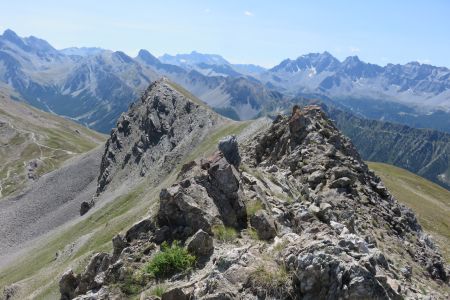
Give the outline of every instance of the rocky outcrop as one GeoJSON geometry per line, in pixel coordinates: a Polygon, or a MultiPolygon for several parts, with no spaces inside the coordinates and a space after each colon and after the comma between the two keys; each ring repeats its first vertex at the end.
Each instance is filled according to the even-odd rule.
{"type": "Polygon", "coordinates": [[[193,149],[201,140],[219,121],[218,116],[205,106],[194,102],[173,88],[168,80],[164,78],[151,84],[149,88],[145,91],[140,100],[133,104],[127,113],[122,114],[117,123],[117,127],[112,130],[111,135],[106,144],[99,177],[97,193],[103,192],[114,179],[120,180],[134,176],[145,176],[149,169],[153,173],[161,173],[170,170],[183,155],[193,149]],[[160,172],[153,172],[156,167],[160,172]]]}
{"type": "Polygon", "coordinates": [[[380,180],[366,166],[349,140],[340,133],[317,106],[301,108],[295,107],[291,116],[279,116],[270,127],[241,145],[240,150],[242,160],[238,170],[221,152],[183,165],[176,184],[161,191],[159,209],[155,217],[137,223],[127,232],[139,232],[129,239],[120,236],[113,238],[114,252],[112,256],[105,253],[95,254],[82,275],[66,273],[62,293],[69,295],[89,295],[93,297],[125,297],[131,293],[147,299],[157,284],[165,283],[169,286],[162,294],[162,299],[395,299],[428,297],[442,299],[447,298],[448,276],[441,255],[428,236],[424,234],[413,213],[395,200],[380,180]],[[149,263],[168,246],[157,247],[163,242],[179,245],[196,256],[197,261],[193,268],[166,278],[153,277],[148,271],[149,263]],[[74,281],[77,285],[73,291],[69,289],[74,281]]]}
{"type": "Polygon", "coordinates": [[[238,143],[236,137],[237,136],[227,136],[219,141],[218,148],[221,151],[228,162],[237,168],[239,167],[241,160],[240,153],[239,155],[238,143]]]}
{"type": "MultiPolygon", "coordinates": [[[[152,83],[137,102],[131,105],[129,111],[122,114],[106,143],[101,165],[96,195],[102,193],[112,184],[116,188],[134,183],[141,178],[146,177],[156,183],[172,170],[181,159],[192,150],[219,124],[223,121],[218,115],[204,105],[188,98],[176,90],[166,78],[152,83]]],[[[91,208],[94,202],[84,204],[80,211],[83,215],[91,208]]]]}
{"type": "Polygon", "coordinates": [[[202,160],[200,164],[195,161],[184,166],[182,172],[179,177],[181,179],[179,183],[167,189],[162,190],[160,196],[160,207],[158,215],[158,222],[160,226],[166,226],[170,228],[171,234],[174,239],[184,239],[199,230],[203,230],[211,235],[213,225],[223,225],[239,229],[240,228],[246,227],[247,221],[246,209],[242,197],[242,191],[240,187],[240,175],[233,165],[228,163],[221,153],[219,153],[206,160],[202,160]]]}

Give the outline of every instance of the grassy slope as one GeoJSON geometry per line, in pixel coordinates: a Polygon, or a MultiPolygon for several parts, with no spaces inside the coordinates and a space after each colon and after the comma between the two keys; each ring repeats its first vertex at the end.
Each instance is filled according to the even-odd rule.
{"type": "Polygon", "coordinates": [[[90,150],[105,142],[105,136],[66,119],[33,108],[23,103],[11,100],[8,92],[1,90],[0,95],[0,122],[5,124],[0,129],[0,198],[18,191],[28,183],[27,165],[33,160],[38,160],[38,166],[34,173],[39,177],[61,166],[64,161],[79,154],[90,150]]]}
{"type": "Polygon", "coordinates": [[[406,170],[388,164],[368,162],[369,167],[379,175],[392,194],[401,202],[410,207],[417,215],[420,223],[426,231],[430,233],[438,244],[447,261],[450,262],[450,250],[448,246],[450,243],[450,191],[447,190],[429,181],[406,170]]]}
{"type": "Polygon", "coordinates": [[[118,233],[128,228],[135,222],[150,212],[155,212],[158,204],[159,191],[164,187],[170,186],[176,179],[177,174],[183,164],[195,158],[208,155],[214,150],[219,139],[230,134],[238,134],[252,122],[234,122],[225,125],[214,132],[204,141],[183,161],[179,163],[171,174],[160,184],[156,187],[144,182],[128,194],[117,198],[107,205],[86,218],[79,219],[76,223],[66,226],[57,233],[37,244],[33,250],[29,252],[16,263],[0,271],[0,288],[15,282],[19,282],[24,286],[19,297],[37,299],[59,299],[58,281],[62,273],[70,267],[78,271],[82,270],[92,254],[101,251],[110,251],[112,247],[111,239],[118,233]],[[73,252],[67,255],[61,255],[55,260],[55,253],[63,251],[65,247],[79,240],[84,240],[73,252]]]}

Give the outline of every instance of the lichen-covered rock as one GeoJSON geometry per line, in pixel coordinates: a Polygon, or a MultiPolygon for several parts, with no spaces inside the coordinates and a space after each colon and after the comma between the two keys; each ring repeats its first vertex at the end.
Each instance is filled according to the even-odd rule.
{"type": "Polygon", "coordinates": [[[214,249],[213,240],[211,236],[207,233],[204,231],[200,229],[191,237],[186,241],[186,244],[188,251],[195,255],[197,258],[206,256],[210,255],[213,251],[214,249]]]}
{"type": "Polygon", "coordinates": [[[274,219],[270,216],[263,210],[258,210],[260,211],[255,212],[255,214],[250,217],[250,223],[252,227],[256,230],[259,238],[263,240],[269,240],[275,237],[277,233],[276,231],[276,227],[274,219]]]}

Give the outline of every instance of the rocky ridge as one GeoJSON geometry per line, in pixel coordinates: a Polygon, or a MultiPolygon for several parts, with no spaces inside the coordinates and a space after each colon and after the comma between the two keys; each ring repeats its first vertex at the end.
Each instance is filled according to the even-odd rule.
{"type": "Polygon", "coordinates": [[[77,275],[70,269],[63,275],[59,283],[62,299],[120,299],[140,294],[141,299],[388,299],[417,298],[446,299],[448,295],[448,271],[437,248],[429,237],[423,232],[412,211],[397,202],[374,173],[370,171],[348,139],[340,133],[319,107],[309,106],[302,109],[295,106],[291,116],[278,116],[270,127],[244,142],[239,146],[233,137],[226,138],[219,143],[219,151],[207,158],[201,158],[182,166],[176,185],[161,190],[159,210],[113,239],[113,253],[99,253],[94,255],[83,273],[77,275]],[[171,244],[179,243],[196,258],[196,264],[191,268],[162,278],[148,272],[148,265],[171,244]]]}
{"type": "MultiPolygon", "coordinates": [[[[152,83],[137,102],[132,105],[127,113],[122,114],[105,145],[105,149],[102,159],[96,195],[98,196],[107,189],[109,185],[123,185],[140,178],[145,177],[156,182],[169,173],[177,162],[181,160],[186,153],[190,153],[215,127],[225,121],[202,103],[196,103],[176,90],[167,79],[163,78],[152,83]]],[[[83,203],[80,211],[83,215],[94,204],[94,200],[90,203],[83,203]]]]}

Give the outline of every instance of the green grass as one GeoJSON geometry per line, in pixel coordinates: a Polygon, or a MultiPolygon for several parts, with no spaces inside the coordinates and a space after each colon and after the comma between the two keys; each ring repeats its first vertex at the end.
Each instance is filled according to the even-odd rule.
{"type": "Polygon", "coordinates": [[[248,201],[250,202],[246,203],[246,207],[247,215],[248,217],[252,216],[258,211],[264,208],[262,202],[258,199],[259,200],[248,201]]]}
{"type": "Polygon", "coordinates": [[[163,294],[167,291],[167,286],[163,284],[159,284],[152,288],[150,294],[157,297],[161,298],[163,294]]]}
{"type": "Polygon", "coordinates": [[[273,265],[266,263],[257,267],[255,271],[250,274],[249,279],[253,286],[261,289],[269,296],[274,297],[277,299],[284,299],[288,297],[291,290],[292,280],[292,274],[289,273],[284,266],[273,265]]]}
{"type": "Polygon", "coordinates": [[[450,262],[450,250],[448,246],[450,243],[450,191],[447,190],[423,178],[403,169],[388,164],[368,162],[368,166],[380,177],[387,187],[397,200],[411,208],[416,214],[420,223],[426,231],[430,233],[439,246],[447,262],[450,262]]]}
{"type": "Polygon", "coordinates": [[[195,262],[196,257],[190,254],[185,247],[180,246],[179,242],[175,241],[169,246],[165,241],[161,247],[161,252],[157,253],[152,259],[145,267],[145,271],[156,278],[166,278],[178,273],[184,272],[192,268],[195,262]]]}
{"type": "Polygon", "coordinates": [[[246,231],[249,237],[254,240],[260,240],[259,236],[257,232],[254,228],[247,228],[246,231]]]}
{"type": "Polygon", "coordinates": [[[212,229],[214,235],[217,240],[224,242],[233,242],[237,237],[237,232],[234,228],[221,225],[214,225],[212,229]]]}

